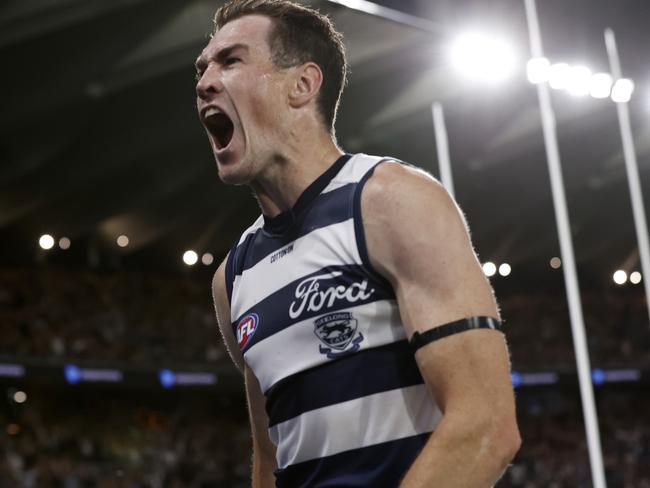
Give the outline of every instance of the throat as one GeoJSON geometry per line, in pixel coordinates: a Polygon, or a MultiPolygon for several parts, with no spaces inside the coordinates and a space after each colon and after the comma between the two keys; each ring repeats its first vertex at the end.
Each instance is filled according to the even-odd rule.
{"type": "Polygon", "coordinates": [[[257,199],[265,218],[273,219],[284,214],[290,213],[297,218],[316,199],[339,172],[351,157],[351,155],[345,154],[332,161],[324,168],[315,165],[311,166],[303,164],[292,166],[288,161],[281,171],[275,171],[271,178],[261,178],[251,183],[251,187],[257,199]]]}

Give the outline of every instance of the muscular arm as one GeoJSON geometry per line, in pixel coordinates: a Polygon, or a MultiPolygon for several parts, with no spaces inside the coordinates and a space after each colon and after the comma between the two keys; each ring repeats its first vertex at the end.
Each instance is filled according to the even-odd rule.
{"type": "Polygon", "coordinates": [[[276,468],[275,446],[268,437],[268,419],[265,409],[265,399],[257,379],[250,368],[246,365],[240,352],[232,330],[229,303],[225,286],[225,261],[220,266],[214,276],[212,285],[214,302],[219,326],[226,347],[233,361],[237,367],[244,375],[245,385],[253,444],[252,465],[252,488],[271,488],[275,486],[275,478],[273,473],[276,468]]]}
{"type": "MultiPolygon", "coordinates": [[[[378,166],[362,193],[362,214],[370,260],[374,267],[391,282],[395,290],[402,319],[409,339],[416,330],[423,331],[461,318],[484,315],[499,317],[491,288],[484,275],[472,248],[465,223],[457,207],[441,185],[424,173],[398,164],[387,163],[378,166]]],[[[510,378],[508,353],[503,334],[492,330],[475,330],[453,335],[424,346],[415,355],[422,374],[443,414],[441,421],[402,482],[401,488],[432,487],[489,487],[496,482],[518,449],[520,440],[516,423],[514,399],[510,378]]]]}

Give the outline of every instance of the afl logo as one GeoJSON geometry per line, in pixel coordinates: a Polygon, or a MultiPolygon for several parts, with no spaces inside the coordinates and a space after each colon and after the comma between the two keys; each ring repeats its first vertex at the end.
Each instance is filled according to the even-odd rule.
{"type": "Polygon", "coordinates": [[[241,319],[237,327],[237,339],[240,351],[244,349],[247,344],[254,334],[256,330],[259,323],[259,319],[258,315],[254,313],[250,313],[241,319]]]}

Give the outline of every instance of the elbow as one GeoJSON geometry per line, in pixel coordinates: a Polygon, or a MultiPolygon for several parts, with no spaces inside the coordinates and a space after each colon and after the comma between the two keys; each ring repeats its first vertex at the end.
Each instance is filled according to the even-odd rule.
{"type": "Polygon", "coordinates": [[[517,424],[516,419],[510,419],[506,422],[502,423],[500,427],[492,434],[494,437],[494,446],[496,451],[497,457],[501,462],[503,468],[505,469],[512,461],[521,447],[522,441],[517,424]]]}
{"type": "Polygon", "coordinates": [[[465,419],[459,423],[450,423],[449,431],[454,433],[456,441],[461,444],[465,442],[473,448],[477,454],[477,459],[482,459],[496,470],[504,470],[513,461],[523,442],[518,428],[515,413],[511,415],[500,415],[484,416],[480,418],[474,418],[469,422],[465,419]]]}
{"type": "Polygon", "coordinates": [[[513,414],[513,417],[506,416],[487,418],[482,422],[474,427],[477,434],[475,437],[479,454],[479,458],[483,459],[497,472],[503,472],[513,460],[520,448],[522,442],[516,420],[513,414]]]}

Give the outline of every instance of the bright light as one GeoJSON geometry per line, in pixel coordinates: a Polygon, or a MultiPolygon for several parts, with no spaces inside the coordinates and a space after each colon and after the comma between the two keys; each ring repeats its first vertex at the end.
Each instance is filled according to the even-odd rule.
{"type": "Polygon", "coordinates": [[[39,244],[42,249],[47,250],[51,249],[54,245],[54,239],[51,235],[47,234],[43,234],[39,239],[39,244]]]}
{"type": "Polygon", "coordinates": [[[640,272],[636,271],[635,271],[630,274],[629,279],[632,284],[638,284],[640,283],[642,279],[642,275],[640,272]]]}
{"type": "Polygon", "coordinates": [[[571,73],[571,67],[566,63],[557,63],[550,66],[549,81],[549,85],[554,89],[563,89],[568,86],[571,73]]]}
{"type": "Polygon", "coordinates": [[[494,276],[497,270],[497,268],[495,264],[491,262],[485,262],[482,267],[484,274],[489,277],[494,276]]]}
{"type": "Polygon", "coordinates": [[[627,274],[625,271],[621,270],[617,270],[613,275],[613,279],[616,284],[621,285],[627,282],[627,274]]]}
{"type": "Polygon", "coordinates": [[[503,80],[513,73],[515,66],[515,54],[510,45],[504,40],[478,33],[466,33],[455,40],[450,51],[451,60],[460,73],[467,77],[489,82],[495,82],[503,80]]]}
{"type": "Polygon", "coordinates": [[[527,74],[529,82],[535,84],[539,84],[548,81],[550,76],[550,70],[551,66],[550,62],[547,58],[541,57],[543,58],[538,58],[530,59],[527,64],[527,74]]]}
{"type": "Polygon", "coordinates": [[[17,403],[21,404],[27,401],[27,396],[25,392],[21,391],[16,391],[13,396],[13,400],[17,403]]]}
{"type": "Polygon", "coordinates": [[[590,93],[592,73],[590,69],[584,66],[573,66],[570,70],[568,83],[566,88],[569,93],[576,96],[585,96],[590,93]]]}
{"type": "Polygon", "coordinates": [[[590,88],[590,95],[597,99],[604,99],[609,97],[611,92],[613,81],[612,76],[608,73],[596,73],[591,77],[590,88]]]}
{"type": "Polygon", "coordinates": [[[634,90],[634,82],[629,79],[624,78],[616,81],[612,89],[611,93],[611,97],[614,102],[621,103],[625,103],[630,101],[632,94],[634,90]]]}
{"type": "Polygon", "coordinates": [[[213,263],[214,259],[213,255],[210,253],[204,253],[201,258],[202,263],[207,266],[211,265],[213,263]]]}
{"type": "Polygon", "coordinates": [[[558,257],[552,257],[549,263],[552,268],[554,269],[558,269],[561,267],[562,263],[560,258],[558,257]]]}
{"type": "Polygon", "coordinates": [[[183,255],[183,260],[186,264],[191,266],[197,263],[198,259],[198,257],[197,253],[192,250],[187,250],[183,255]]]}
{"type": "Polygon", "coordinates": [[[121,247],[127,247],[129,243],[129,238],[125,235],[120,235],[117,239],[116,241],[118,246],[121,247]]]}
{"type": "Polygon", "coordinates": [[[500,275],[505,277],[506,276],[510,275],[511,271],[511,267],[508,263],[504,263],[500,265],[498,270],[500,275]]]}
{"type": "Polygon", "coordinates": [[[71,243],[70,239],[66,237],[61,237],[58,242],[59,246],[62,250],[66,250],[70,248],[71,243]]]}

